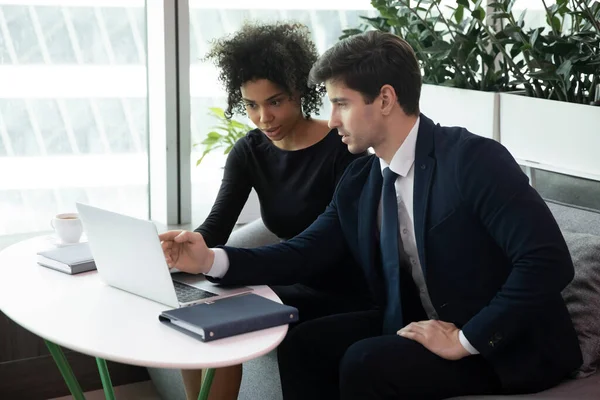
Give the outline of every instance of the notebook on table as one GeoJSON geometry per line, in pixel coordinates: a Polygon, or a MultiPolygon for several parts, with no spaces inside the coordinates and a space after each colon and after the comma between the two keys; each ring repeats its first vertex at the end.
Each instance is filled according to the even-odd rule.
{"type": "Polygon", "coordinates": [[[236,335],[287,324],[298,321],[298,310],[293,307],[284,305],[255,294],[246,294],[214,301],[166,311],[159,315],[159,320],[169,326],[202,341],[207,342],[236,335]]]}
{"type": "Polygon", "coordinates": [[[51,268],[68,274],[75,274],[97,269],[90,249],[88,243],[79,243],[66,247],[61,247],[49,250],[41,251],[37,253],[37,263],[45,267],[51,268]]]}

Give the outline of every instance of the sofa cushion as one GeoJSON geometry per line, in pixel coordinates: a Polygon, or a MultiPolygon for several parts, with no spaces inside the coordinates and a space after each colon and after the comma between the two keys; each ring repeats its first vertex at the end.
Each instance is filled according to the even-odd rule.
{"type": "Polygon", "coordinates": [[[561,230],[574,232],[591,234],[596,235],[600,235],[600,212],[595,210],[572,206],[554,202],[547,201],[546,202],[549,208],[557,222],[561,230]]]}
{"type": "Polygon", "coordinates": [[[575,377],[580,378],[594,374],[600,367],[600,236],[563,230],[563,234],[571,255],[575,270],[574,280],[563,290],[562,294],[572,319],[578,337],[583,359],[583,365],[575,372],[575,377]]]}
{"type": "Polygon", "coordinates": [[[460,396],[451,398],[446,400],[596,400],[600,399],[600,372],[595,374],[584,379],[570,379],[565,381],[557,386],[539,393],[523,395],[492,395],[460,396]]]}

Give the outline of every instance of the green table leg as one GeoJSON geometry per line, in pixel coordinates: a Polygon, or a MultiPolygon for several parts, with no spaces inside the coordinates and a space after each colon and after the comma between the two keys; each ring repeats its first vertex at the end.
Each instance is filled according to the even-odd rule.
{"type": "Polygon", "coordinates": [[[49,341],[45,340],[45,342],[48,348],[72,395],[75,400],[85,400],[85,397],[79,384],[64,354],[59,346],[49,341]]]}
{"type": "Polygon", "coordinates": [[[107,365],[105,360],[100,358],[96,358],[96,360],[100,375],[105,395],[105,400],[115,400],[115,396],[112,384],[107,365]]]}
{"type": "Polygon", "coordinates": [[[205,370],[206,374],[201,386],[201,389],[199,395],[198,400],[207,400],[210,392],[210,390],[214,376],[215,370],[214,368],[209,368],[205,370]]]}

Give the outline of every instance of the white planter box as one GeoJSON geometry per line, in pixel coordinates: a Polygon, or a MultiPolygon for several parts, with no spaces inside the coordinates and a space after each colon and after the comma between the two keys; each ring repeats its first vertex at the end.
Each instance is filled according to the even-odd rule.
{"type": "Polygon", "coordinates": [[[486,92],[425,84],[422,87],[420,105],[421,112],[435,122],[443,126],[458,126],[466,128],[472,133],[499,141],[499,94],[492,92],[486,92]]]}
{"type": "Polygon", "coordinates": [[[533,98],[514,94],[501,94],[500,120],[501,142],[522,165],[600,181],[600,107],[533,98]]]}

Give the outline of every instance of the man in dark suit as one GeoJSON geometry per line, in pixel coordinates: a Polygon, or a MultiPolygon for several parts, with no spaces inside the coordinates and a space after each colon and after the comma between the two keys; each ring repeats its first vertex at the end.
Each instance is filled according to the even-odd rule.
{"type": "Polygon", "coordinates": [[[494,141],[471,134],[463,128],[449,128],[436,125],[419,112],[421,77],[416,57],[407,42],[389,33],[369,32],[339,42],[319,59],[311,72],[312,83],[324,82],[333,107],[329,126],[337,129],[351,152],[356,153],[372,147],[376,154],[358,159],[348,167],[327,210],[302,234],[284,243],[256,249],[207,248],[200,234],[178,230],[160,235],[168,264],[186,272],[203,273],[224,284],[291,284],[330,273],[340,257],[350,252],[360,266],[376,306],[375,310],[334,315],[301,323],[290,332],[278,350],[284,399],[440,399],[458,395],[533,392],[553,386],[581,364],[581,356],[573,326],[560,293],[573,277],[573,268],[566,244],[548,208],[504,147],[494,141]]]}

